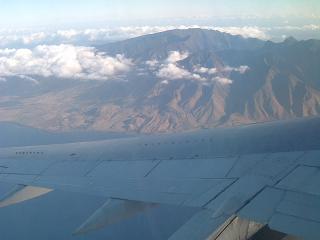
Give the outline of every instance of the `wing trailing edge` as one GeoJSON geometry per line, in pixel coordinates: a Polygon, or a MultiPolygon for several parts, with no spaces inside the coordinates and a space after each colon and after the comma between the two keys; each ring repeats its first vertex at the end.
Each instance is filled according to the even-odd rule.
{"type": "Polygon", "coordinates": [[[265,226],[264,225],[256,222],[240,218],[234,215],[222,215],[215,217],[213,211],[208,209],[203,209],[196,214],[170,237],[169,240],[203,240],[207,239],[214,240],[245,240],[249,239],[261,229],[265,226]]]}
{"type": "Polygon", "coordinates": [[[231,216],[226,215],[222,215],[218,217],[212,217],[213,213],[213,211],[209,209],[202,209],[197,213],[188,221],[175,232],[169,239],[170,240],[193,240],[206,239],[210,236],[215,232],[219,230],[220,226],[222,226],[231,216]]]}

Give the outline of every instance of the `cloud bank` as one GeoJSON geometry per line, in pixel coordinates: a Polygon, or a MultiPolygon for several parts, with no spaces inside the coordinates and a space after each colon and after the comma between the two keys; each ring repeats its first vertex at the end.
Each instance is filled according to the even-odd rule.
{"type": "Polygon", "coordinates": [[[198,28],[210,30],[215,30],[232,34],[237,34],[246,37],[252,37],[265,39],[268,37],[262,28],[254,27],[216,27],[210,26],[188,25],[190,26],[181,25],[179,26],[143,26],[137,27],[133,26],[112,28],[100,28],[78,29],[68,29],[52,31],[46,30],[37,31],[21,30],[0,30],[0,47],[9,47],[14,46],[25,47],[38,45],[61,44],[65,44],[86,45],[94,43],[102,43],[116,41],[140,36],[150,34],[176,29],[182,29],[198,28]]]}
{"type": "MultiPolygon", "coordinates": [[[[62,44],[85,45],[99,44],[103,43],[116,41],[140,36],[148,34],[156,33],[174,29],[178,27],[174,26],[147,26],[135,27],[102,28],[73,29],[66,29],[53,31],[51,30],[43,30],[33,31],[24,29],[18,30],[12,30],[0,29],[0,47],[33,47],[37,45],[57,45],[62,44]]],[[[178,29],[186,29],[189,27],[183,26],[179,26],[178,29]]]]}
{"type": "Polygon", "coordinates": [[[189,52],[169,51],[167,58],[163,60],[153,59],[145,62],[144,64],[135,66],[134,60],[129,59],[122,55],[110,56],[98,51],[92,47],[76,46],[68,44],[61,44],[59,45],[40,45],[31,49],[21,48],[23,49],[0,49],[0,81],[5,82],[8,78],[13,76],[32,83],[37,84],[42,80],[37,77],[43,77],[47,78],[52,77],[62,79],[95,80],[100,81],[124,79],[130,71],[145,75],[150,73],[156,77],[163,83],[168,83],[173,80],[188,80],[199,81],[205,83],[211,82],[226,85],[234,83],[229,77],[231,73],[244,74],[250,70],[248,66],[244,65],[234,67],[230,66],[208,67],[197,65],[187,69],[183,64],[183,60],[186,60],[189,56],[189,52]]]}
{"type": "Polygon", "coordinates": [[[281,35],[298,36],[304,39],[319,36],[320,24],[309,24],[300,26],[282,25],[269,27],[265,26],[256,26],[252,25],[244,26],[219,26],[197,25],[183,25],[151,26],[132,26],[116,27],[96,28],[74,29],[47,30],[45,29],[32,31],[23,29],[17,30],[0,29],[0,47],[33,47],[37,45],[67,44],[82,45],[92,45],[121,40],[140,36],[150,34],[176,29],[182,29],[199,28],[209,30],[215,30],[235,35],[240,35],[246,38],[251,37],[266,40],[283,40],[281,35]]]}
{"type": "Polygon", "coordinates": [[[108,56],[95,50],[94,48],[61,44],[62,45],[41,45],[31,49],[0,49],[0,77],[3,79],[10,76],[31,76],[53,77],[86,80],[107,80],[120,74],[128,72],[132,65],[132,61],[126,58],[122,55],[118,55],[114,57],[108,56]]]}

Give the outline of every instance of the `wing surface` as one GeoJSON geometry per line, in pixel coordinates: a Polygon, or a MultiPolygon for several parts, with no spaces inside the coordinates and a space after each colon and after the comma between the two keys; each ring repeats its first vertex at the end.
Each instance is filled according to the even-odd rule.
{"type": "Polygon", "coordinates": [[[78,158],[71,160],[37,159],[14,159],[0,160],[0,181],[29,186],[86,193],[104,196],[110,199],[150,203],[169,204],[180,206],[199,207],[200,212],[173,235],[171,239],[201,239],[207,237],[227,220],[238,216],[253,220],[263,224],[268,224],[270,228],[310,239],[320,238],[320,219],[318,213],[320,213],[320,151],[308,152],[284,152],[264,154],[252,154],[236,156],[216,157],[208,159],[197,159],[141,160],[116,160],[112,161],[85,159],[78,158]],[[191,225],[194,230],[192,235],[187,233],[191,225]],[[298,224],[304,227],[297,228],[298,224]]]}

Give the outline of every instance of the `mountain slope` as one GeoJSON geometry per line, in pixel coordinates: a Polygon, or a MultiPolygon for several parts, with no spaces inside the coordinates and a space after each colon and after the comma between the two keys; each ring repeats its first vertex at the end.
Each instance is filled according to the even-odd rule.
{"type": "Polygon", "coordinates": [[[320,113],[320,40],[297,41],[291,38],[281,43],[266,42],[255,39],[249,39],[209,30],[190,29],[188,30],[176,30],[149,35],[97,47],[111,55],[121,54],[132,59],[132,67],[128,75],[106,81],[84,81],[48,79],[42,79],[38,85],[24,91],[20,89],[0,92],[0,120],[17,122],[54,131],[86,130],[122,132],[127,131],[152,133],[156,132],[179,131],[196,128],[221,126],[315,115],[320,113]]]}

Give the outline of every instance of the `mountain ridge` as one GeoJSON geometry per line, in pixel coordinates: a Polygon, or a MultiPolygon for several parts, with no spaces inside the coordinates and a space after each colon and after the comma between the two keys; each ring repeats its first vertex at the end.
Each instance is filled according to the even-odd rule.
{"type": "Polygon", "coordinates": [[[12,92],[0,91],[0,121],[12,121],[52,131],[84,130],[88,131],[139,132],[147,133],[183,131],[192,129],[235,125],[239,124],[317,115],[320,113],[320,40],[294,41],[290,39],[280,43],[245,38],[210,30],[190,29],[188,30],[175,30],[139,37],[97,47],[98,51],[103,51],[110,55],[120,54],[132,59],[132,68],[128,74],[124,75],[122,80],[116,79],[105,81],[87,81],[48,79],[42,79],[37,86],[25,88],[23,92],[12,92]]]}
{"type": "Polygon", "coordinates": [[[98,49],[112,55],[121,54],[125,52],[127,57],[147,60],[154,57],[161,57],[165,58],[169,51],[188,51],[192,52],[201,51],[208,51],[208,49],[215,51],[230,49],[253,49],[262,47],[265,42],[261,40],[253,38],[245,38],[239,35],[233,35],[213,30],[209,30],[197,28],[192,28],[190,29],[176,29],[137,37],[113,43],[97,46],[98,49]]]}

